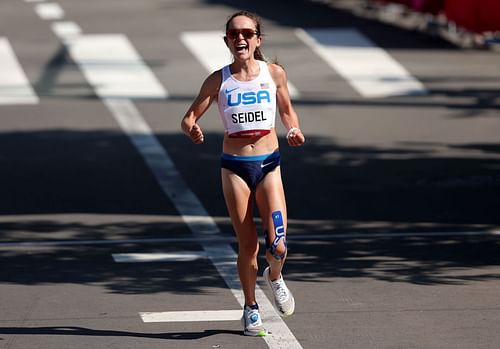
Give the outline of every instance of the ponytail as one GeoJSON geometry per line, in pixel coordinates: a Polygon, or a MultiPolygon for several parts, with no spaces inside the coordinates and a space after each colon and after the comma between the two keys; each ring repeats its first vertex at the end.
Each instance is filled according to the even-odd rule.
{"type": "Polygon", "coordinates": [[[258,60],[262,61],[267,62],[266,58],[265,57],[260,50],[260,48],[256,48],[254,52],[254,57],[257,61],[258,60]]]}

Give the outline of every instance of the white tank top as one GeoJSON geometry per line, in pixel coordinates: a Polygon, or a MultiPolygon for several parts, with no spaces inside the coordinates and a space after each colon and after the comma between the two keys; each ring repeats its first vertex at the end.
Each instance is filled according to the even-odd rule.
{"type": "Polygon", "coordinates": [[[258,77],[250,81],[238,81],[231,74],[229,66],[225,66],[222,70],[222,81],[219,92],[218,99],[218,106],[219,110],[225,130],[230,137],[254,137],[268,134],[275,124],[276,102],[276,86],[269,71],[267,63],[263,61],[258,61],[260,69],[258,77]]]}

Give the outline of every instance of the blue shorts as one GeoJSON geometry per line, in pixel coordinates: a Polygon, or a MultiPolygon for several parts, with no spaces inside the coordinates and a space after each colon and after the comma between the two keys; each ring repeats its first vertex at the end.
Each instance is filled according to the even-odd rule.
{"type": "Polygon", "coordinates": [[[237,156],[223,153],[221,157],[221,167],[226,169],[234,173],[244,180],[252,191],[256,188],[257,184],[270,172],[280,165],[280,152],[274,152],[274,153],[255,156],[237,156]]]}

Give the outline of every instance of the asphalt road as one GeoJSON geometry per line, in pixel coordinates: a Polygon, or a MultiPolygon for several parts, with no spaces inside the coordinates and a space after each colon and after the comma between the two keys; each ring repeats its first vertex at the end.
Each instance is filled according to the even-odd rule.
{"type": "MultiPolygon", "coordinates": [[[[442,39],[355,16],[352,12],[307,1],[288,1],[286,9],[277,1],[159,0],[53,1],[60,8],[40,8],[44,1],[3,0],[0,4],[0,38],[4,48],[10,47],[38,101],[7,103],[1,97],[14,89],[0,76],[0,348],[301,348],[500,348],[500,212],[500,57],[498,52],[461,49],[442,39]],[[222,31],[228,15],[242,8],[257,12],[264,19],[264,54],[280,61],[297,91],[293,101],[307,139],[305,146],[294,150],[281,141],[282,169],[289,211],[289,256],[284,275],[297,300],[296,314],[280,322],[268,340],[244,337],[238,321],[143,322],[141,313],[240,310],[231,257],[236,244],[221,192],[219,174],[222,128],[215,106],[202,119],[206,143],[196,147],[180,131],[180,120],[209,71],[181,37],[186,33],[222,31]],[[340,69],[335,69],[299,35],[320,28],[334,34],[345,30],[369,41],[423,86],[426,93],[372,97],[364,95],[340,69]],[[166,94],[110,98],[90,76],[123,64],[149,71],[166,94]],[[136,50],[140,63],[119,60],[120,49],[104,50],[115,63],[105,68],[96,60],[79,57],[74,37],[107,38],[112,45],[125,42],[136,50]],[[118,264],[113,255],[171,253],[165,260],[118,264]],[[78,33],[55,34],[53,25],[69,22],[78,26],[78,33]],[[287,331],[293,333],[289,342],[272,341],[287,331]],[[136,117],[129,127],[119,122],[120,117],[136,117]],[[194,258],[181,259],[189,251],[194,258]]],[[[257,282],[269,297],[262,278],[257,282]]],[[[0,49],[3,66],[8,60],[0,49]]],[[[261,256],[260,270],[266,266],[261,256]]],[[[287,133],[279,124],[280,135],[287,133]]]]}

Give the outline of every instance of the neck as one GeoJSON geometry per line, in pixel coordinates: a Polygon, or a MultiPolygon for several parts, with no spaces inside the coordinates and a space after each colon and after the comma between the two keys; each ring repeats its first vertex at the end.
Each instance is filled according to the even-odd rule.
{"type": "Polygon", "coordinates": [[[260,72],[260,68],[258,63],[256,59],[252,57],[252,58],[242,61],[234,61],[230,67],[233,75],[237,75],[239,77],[243,79],[248,79],[250,80],[256,77],[260,72]]]}

